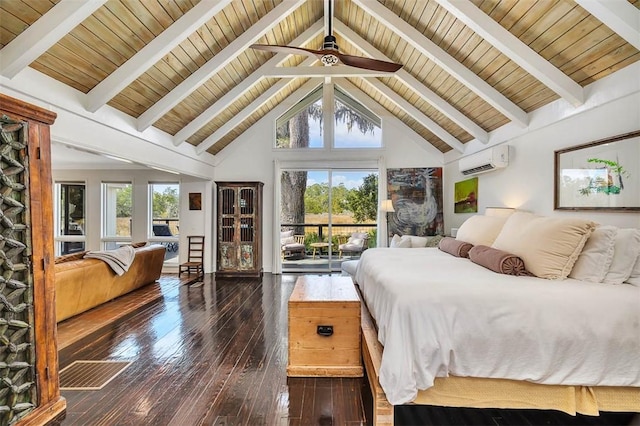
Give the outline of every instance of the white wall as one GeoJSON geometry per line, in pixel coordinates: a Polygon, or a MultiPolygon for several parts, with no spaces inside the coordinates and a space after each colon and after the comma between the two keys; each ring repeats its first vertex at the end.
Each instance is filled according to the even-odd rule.
{"type": "MultiPolygon", "coordinates": [[[[510,145],[510,165],[505,169],[479,175],[478,190],[479,213],[484,213],[484,209],[489,206],[506,206],[530,211],[537,214],[553,216],[577,216],[589,218],[599,223],[627,227],[640,227],[640,213],[609,213],[562,211],[553,211],[554,183],[554,151],[560,149],[594,141],[640,129],[640,94],[636,93],[567,118],[561,121],[505,141],[510,145]]],[[[453,214],[454,183],[468,178],[458,172],[458,161],[448,162],[445,168],[444,205],[446,230],[459,226],[470,214],[453,214]]]]}
{"type": "Polygon", "coordinates": [[[179,255],[180,263],[187,261],[187,254],[186,250],[188,243],[187,236],[194,235],[204,235],[205,239],[204,268],[206,273],[213,272],[214,258],[215,260],[214,245],[213,220],[215,216],[213,189],[213,185],[212,181],[188,180],[188,178],[183,178],[180,187],[180,246],[181,250],[179,255]],[[189,193],[200,193],[202,197],[202,210],[189,210],[189,193]]]}

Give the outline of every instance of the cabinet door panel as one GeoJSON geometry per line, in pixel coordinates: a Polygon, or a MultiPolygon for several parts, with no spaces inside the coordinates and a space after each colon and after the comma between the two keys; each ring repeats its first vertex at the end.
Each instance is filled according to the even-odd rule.
{"type": "Polygon", "coordinates": [[[253,245],[242,244],[240,247],[241,254],[240,259],[240,269],[246,270],[250,270],[254,269],[254,254],[253,245]]]}

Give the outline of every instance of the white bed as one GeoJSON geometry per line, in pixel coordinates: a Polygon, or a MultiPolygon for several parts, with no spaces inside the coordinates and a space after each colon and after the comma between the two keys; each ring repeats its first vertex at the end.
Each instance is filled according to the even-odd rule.
{"type": "Polygon", "coordinates": [[[380,248],[364,251],[354,278],[360,288],[365,302],[378,327],[378,339],[384,347],[379,374],[379,380],[389,402],[395,405],[413,401],[419,390],[431,388],[435,378],[448,376],[507,379],[552,385],[640,387],[640,288],[625,284],[619,285],[595,284],[571,279],[556,281],[530,277],[517,277],[495,273],[466,259],[457,258],[434,248],[391,249],[380,248]]]}

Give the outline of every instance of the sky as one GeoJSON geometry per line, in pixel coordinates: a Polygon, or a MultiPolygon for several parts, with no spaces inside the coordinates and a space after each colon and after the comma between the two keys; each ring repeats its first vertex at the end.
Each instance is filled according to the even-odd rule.
{"type": "MultiPolygon", "coordinates": [[[[334,133],[335,135],[335,146],[342,148],[364,148],[379,147],[381,144],[381,128],[375,128],[373,132],[364,134],[355,127],[349,132],[345,123],[334,121],[335,125],[334,133]]],[[[309,146],[312,148],[321,148],[323,145],[323,137],[320,131],[320,123],[311,117],[309,119],[309,146]]]]}
{"type": "MultiPolygon", "coordinates": [[[[361,171],[351,171],[333,170],[332,176],[333,182],[333,186],[338,186],[341,182],[348,189],[358,188],[363,182],[364,177],[373,173],[377,173],[377,170],[361,171]]],[[[307,187],[308,187],[316,183],[328,183],[328,171],[324,170],[325,171],[309,171],[307,175],[307,187]]]]}

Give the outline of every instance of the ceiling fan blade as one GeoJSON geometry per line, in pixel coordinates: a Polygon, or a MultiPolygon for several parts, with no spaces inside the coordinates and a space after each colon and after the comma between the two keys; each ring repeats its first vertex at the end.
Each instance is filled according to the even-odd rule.
{"type": "Polygon", "coordinates": [[[363,57],[343,54],[336,52],[335,53],[343,64],[350,66],[371,70],[385,72],[395,72],[402,68],[403,65],[391,62],[384,61],[363,57]]]}
{"type": "Polygon", "coordinates": [[[302,48],[298,47],[279,45],[270,45],[256,44],[252,44],[250,47],[254,49],[262,50],[277,53],[281,53],[301,55],[305,55],[315,57],[321,56],[322,52],[315,50],[302,48]]]}

